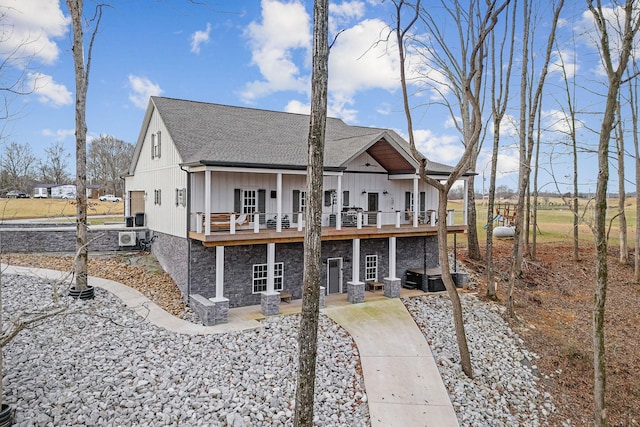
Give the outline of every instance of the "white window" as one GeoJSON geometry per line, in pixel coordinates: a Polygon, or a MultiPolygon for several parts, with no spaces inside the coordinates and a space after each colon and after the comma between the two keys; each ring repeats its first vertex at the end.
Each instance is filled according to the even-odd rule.
{"type": "Polygon", "coordinates": [[[154,204],[157,205],[161,205],[161,189],[158,189],[154,190],[154,204]]]}
{"type": "Polygon", "coordinates": [[[156,134],[151,134],[151,159],[160,158],[161,154],[161,133],[159,130],[156,134]]]}
{"type": "Polygon", "coordinates": [[[176,206],[186,206],[186,189],[184,188],[177,188],[176,191],[176,206]]]}
{"type": "Polygon", "coordinates": [[[367,255],[365,258],[365,281],[377,281],[377,267],[378,255],[367,255]]]}
{"type": "Polygon", "coordinates": [[[257,211],[257,194],[256,190],[243,190],[242,211],[241,213],[252,214],[257,211]]]}
{"type": "Polygon", "coordinates": [[[300,191],[299,207],[299,211],[301,212],[305,212],[306,210],[306,191],[300,191]]]}
{"type": "MultiPolygon", "coordinates": [[[[253,267],[253,293],[265,292],[267,289],[267,264],[255,264],[253,267]]],[[[280,291],[283,289],[283,282],[284,264],[282,262],[274,264],[274,291],[280,291]]]]}

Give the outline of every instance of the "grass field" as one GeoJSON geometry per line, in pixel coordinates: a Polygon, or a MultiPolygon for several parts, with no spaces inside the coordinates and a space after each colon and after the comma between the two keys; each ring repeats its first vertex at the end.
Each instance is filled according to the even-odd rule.
{"type": "MultiPolygon", "coordinates": [[[[54,220],[74,222],[76,213],[75,199],[0,199],[0,219],[5,220],[44,218],[54,220]]],[[[93,216],[98,215],[103,216],[103,215],[123,218],[124,212],[124,202],[103,202],[91,198],[88,202],[88,215],[93,216]]],[[[91,223],[96,223],[93,219],[91,223]]]]}
{"type": "MultiPolygon", "coordinates": [[[[551,199],[549,203],[538,206],[538,233],[536,238],[539,243],[552,242],[562,242],[571,241],[573,237],[573,215],[569,208],[563,204],[562,199],[551,199]]],[[[593,222],[594,209],[592,204],[588,206],[585,200],[580,200],[580,212],[579,239],[584,242],[593,242],[593,234],[590,228],[593,222]]],[[[618,214],[618,199],[610,199],[608,205],[607,226],[611,226],[609,236],[609,245],[619,245],[619,218],[612,219],[618,214]]],[[[628,244],[631,248],[635,243],[636,213],[636,198],[627,198],[625,205],[625,214],[627,222],[628,244]]],[[[477,202],[477,229],[481,245],[486,239],[486,231],[484,227],[487,221],[487,203],[477,202]]],[[[462,224],[462,201],[449,201],[449,207],[455,210],[455,223],[462,224]]],[[[462,245],[466,245],[466,239],[458,239],[458,245],[463,240],[462,245]]]]}

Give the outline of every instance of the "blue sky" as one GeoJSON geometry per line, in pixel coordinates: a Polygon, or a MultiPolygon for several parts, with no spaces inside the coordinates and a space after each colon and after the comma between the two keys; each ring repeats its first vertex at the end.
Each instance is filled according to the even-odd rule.
{"type": "MultiPolygon", "coordinates": [[[[311,65],[312,1],[286,0],[190,2],[186,0],[114,0],[105,11],[93,52],[87,106],[88,138],[108,134],[131,143],[136,142],[149,96],[155,95],[281,111],[308,113],[311,65]]],[[[13,47],[21,48],[21,56],[31,59],[11,62],[13,72],[23,72],[36,91],[28,96],[15,97],[10,106],[11,118],[4,123],[2,142],[29,143],[37,156],[44,156],[44,149],[56,142],[62,142],[69,153],[74,153],[74,83],[70,21],[65,3],[53,0],[0,0],[0,7],[8,12],[2,25],[5,31],[10,23],[11,35],[0,44],[4,58],[13,47]]],[[[331,50],[330,71],[329,114],[350,124],[391,128],[406,136],[406,125],[399,86],[397,53],[394,45],[376,44],[377,40],[387,35],[393,15],[390,3],[371,0],[330,2],[330,39],[341,31],[331,50]]],[[[415,113],[414,122],[419,148],[432,160],[450,164],[457,160],[462,150],[459,136],[448,113],[434,104],[415,113]]],[[[585,32],[573,39],[567,36],[585,23],[584,2],[570,1],[563,19],[557,57],[562,54],[573,73],[586,72],[597,81],[597,63],[583,63],[563,49],[565,45],[579,45],[581,55],[590,49],[585,32]]],[[[516,188],[517,154],[514,133],[508,126],[503,130],[504,144],[500,156],[501,183],[516,188]]],[[[583,190],[596,189],[592,155],[584,160],[583,190]]],[[[553,100],[562,97],[556,93],[544,107],[545,120],[558,126],[557,115],[560,108],[553,105],[553,100]]],[[[566,159],[557,147],[546,161],[566,170],[566,159]]],[[[477,170],[481,175],[485,170],[488,154],[483,153],[477,170]]],[[[559,87],[559,72],[551,73],[550,82],[559,87]]],[[[541,2],[541,15],[548,13],[548,2],[541,2]]],[[[416,103],[433,100],[432,95],[423,95],[416,103]]],[[[85,0],[86,16],[95,3],[85,0]]],[[[511,109],[509,117],[516,117],[516,111],[511,109]]],[[[481,177],[475,187],[481,191],[481,177]]],[[[595,138],[586,134],[582,139],[595,138]]]]}

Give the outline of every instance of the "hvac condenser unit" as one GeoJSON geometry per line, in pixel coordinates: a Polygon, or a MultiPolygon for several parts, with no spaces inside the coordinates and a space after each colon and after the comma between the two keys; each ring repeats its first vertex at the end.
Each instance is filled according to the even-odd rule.
{"type": "Polygon", "coordinates": [[[124,246],[135,246],[136,244],[136,232],[134,231],[127,231],[123,232],[119,232],[118,238],[119,246],[123,247],[124,246]]]}

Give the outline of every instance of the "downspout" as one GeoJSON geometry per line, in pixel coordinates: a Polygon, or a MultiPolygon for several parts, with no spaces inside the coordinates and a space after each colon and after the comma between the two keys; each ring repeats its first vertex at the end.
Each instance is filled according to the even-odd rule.
{"type": "Polygon", "coordinates": [[[187,274],[187,294],[185,299],[187,306],[189,303],[189,299],[191,284],[191,248],[192,242],[189,238],[190,224],[191,200],[191,193],[190,189],[191,187],[190,172],[180,165],[180,169],[186,173],[187,175],[186,202],[186,236],[188,245],[187,274]]]}

